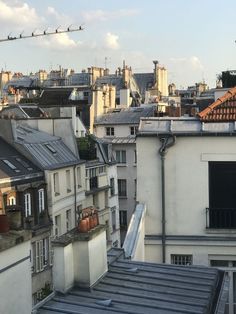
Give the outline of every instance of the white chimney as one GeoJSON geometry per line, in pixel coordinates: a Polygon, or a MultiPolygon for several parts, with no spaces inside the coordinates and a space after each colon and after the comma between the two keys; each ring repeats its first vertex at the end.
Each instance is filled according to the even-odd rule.
{"type": "Polygon", "coordinates": [[[75,285],[88,288],[94,285],[107,271],[107,261],[106,236],[105,227],[100,225],[86,233],[80,233],[76,230],[66,234],[53,241],[54,251],[54,258],[53,273],[55,290],[60,292],[65,293],[75,285]]]}

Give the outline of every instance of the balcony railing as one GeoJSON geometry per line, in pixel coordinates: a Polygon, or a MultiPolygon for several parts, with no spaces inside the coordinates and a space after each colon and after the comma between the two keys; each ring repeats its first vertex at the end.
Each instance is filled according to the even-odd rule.
{"type": "Polygon", "coordinates": [[[91,177],[89,180],[90,186],[90,190],[98,188],[98,177],[91,177]]]}
{"type": "Polygon", "coordinates": [[[206,208],[206,227],[211,229],[236,229],[236,208],[206,208]]]}

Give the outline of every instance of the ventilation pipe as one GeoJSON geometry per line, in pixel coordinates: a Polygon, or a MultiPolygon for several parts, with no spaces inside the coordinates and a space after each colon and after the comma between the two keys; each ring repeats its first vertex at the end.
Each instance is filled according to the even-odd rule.
{"type": "Polygon", "coordinates": [[[166,218],[165,199],[165,156],[167,152],[167,149],[174,145],[176,141],[176,137],[172,135],[168,137],[160,137],[161,146],[159,150],[159,154],[161,159],[161,175],[162,203],[162,262],[166,264],[166,218]]]}

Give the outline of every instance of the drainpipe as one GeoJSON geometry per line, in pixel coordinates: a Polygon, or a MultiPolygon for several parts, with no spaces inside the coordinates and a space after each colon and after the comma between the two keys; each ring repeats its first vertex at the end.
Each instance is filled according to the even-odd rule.
{"type": "Polygon", "coordinates": [[[76,189],[77,188],[76,181],[76,165],[73,166],[74,183],[74,208],[75,222],[76,228],[77,226],[77,222],[76,220],[77,216],[76,218],[77,206],[77,199],[76,194],[77,196],[76,189]]]}
{"type": "Polygon", "coordinates": [[[162,263],[166,263],[166,218],[165,199],[165,156],[167,152],[167,149],[174,145],[176,141],[176,137],[172,135],[173,136],[167,137],[161,137],[159,138],[161,142],[161,146],[159,150],[159,154],[161,159],[161,176],[162,202],[162,263]]]}

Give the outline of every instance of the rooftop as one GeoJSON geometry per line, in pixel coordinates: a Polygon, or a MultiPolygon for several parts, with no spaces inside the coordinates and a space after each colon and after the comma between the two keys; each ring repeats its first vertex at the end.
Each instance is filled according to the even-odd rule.
{"type": "Polygon", "coordinates": [[[166,134],[184,136],[191,135],[196,136],[229,135],[236,135],[236,122],[203,122],[196,118],[180,117],[182,118],[174,118],[170,117],[160,118],[154,117],[156,118],[141,118],[139,129],[137,136],[146,136],[150,135],[155,136],[159,134],[166,134]]]}
{"type": "Polygon", "coordinates": [[[222,96],[205,109],[199,113],[199,118],[200,116],[201,121],[212,122],[220,121],[221,122],[236,121],[236,87],[234,87],[229,90],[222,96]]]}
{"type": "Polygon", "coordinates": [[[50,170],[73,165],[80,163],[80,159],[72,153],[72,152],[64,143],[61,138],[51,135],[47,133],[30,128],[30,127],[18,124],[15,129],[14,132],[15,141],[17,146],[27,152],[39,167],[46,170],[50,170]]]}
{"type": "Polygon", "coordinates": [[[98,117],[96,120],[95,125],[105,125],[124,124],[139,124],[140,118],[143,117],[153,117],[155,113],[155,110],[156,106],[154,105],[144,105],[140,107],[131,107],[127,109],[115,109],[111,112],[98,117]]]}
{"type": "Polygon", "coordinates": [[[13,147],[9,144],[2,138],[0,136],[0,148],[1,146],[0,155],[0,185],[8,183],[17,181],[19,185],[20,181],[27,181],[31,182],[34,177],[41,177],[44,175],[39,168],[21,154],[13,147]]]}
{"type": "Polygon", "coordinates": [[[80,289],[79,287],[75,287],[65,295],[57,294],[50,300],[40,307],[37,314],[66,313],[100,314],[109,313],[117,313],[150,314],[154,313],[163,314],[186,313],[193,314],[222,313],[216,310],[217,303],[224,281],[224,272],[213,268],[194,266],[182,266],[158,264],[142,262],[136,262],[124,259],[122,249],[112,249],[108,255],[109,269],[105,276],[89,290],[80,289]]]}

